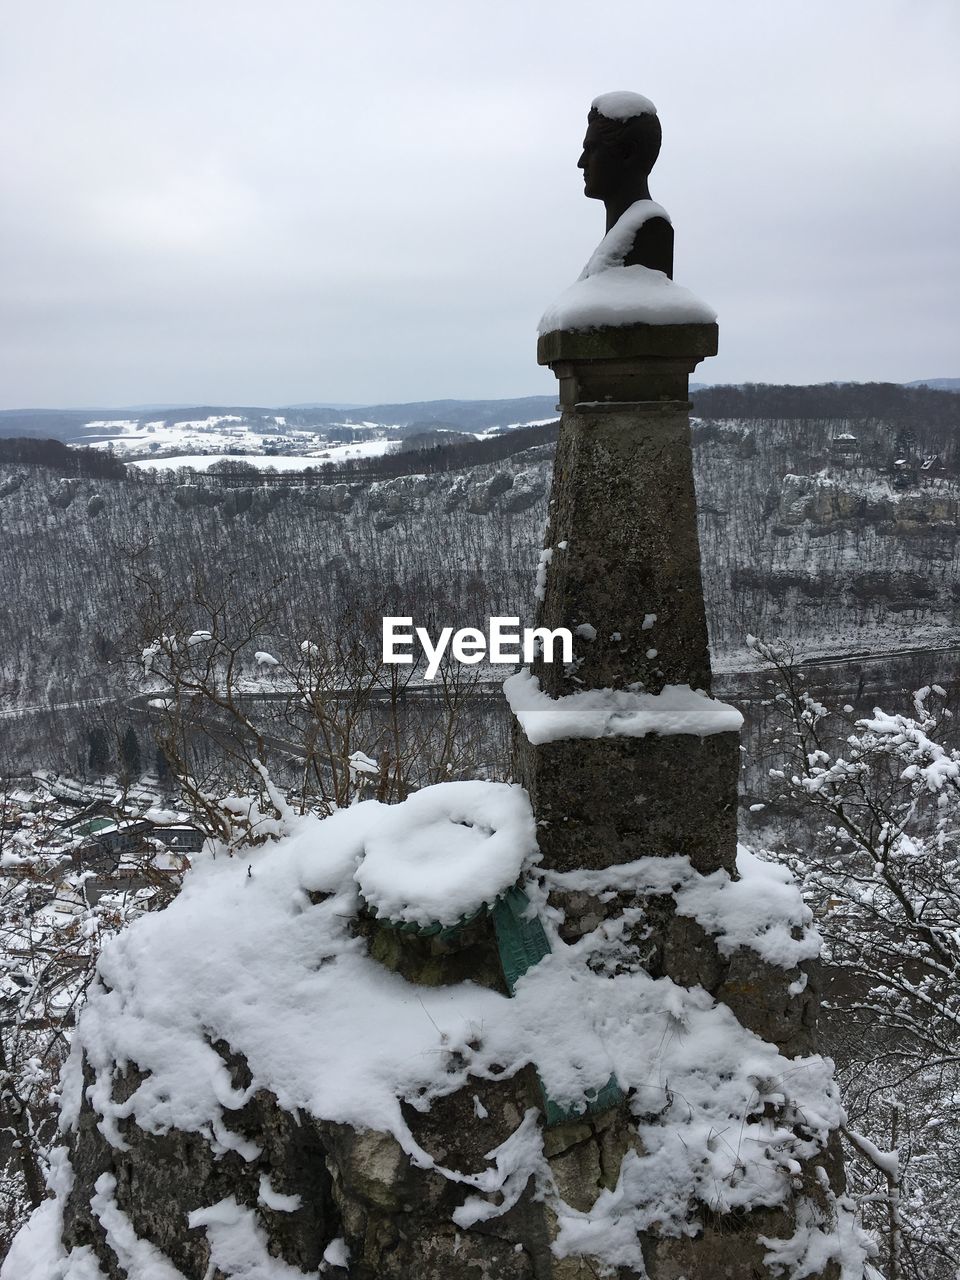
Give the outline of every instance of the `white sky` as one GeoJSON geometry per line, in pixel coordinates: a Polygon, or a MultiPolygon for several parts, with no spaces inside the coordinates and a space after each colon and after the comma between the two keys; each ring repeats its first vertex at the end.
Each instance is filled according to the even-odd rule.
{"type": "Polygon", "coordinates": [[[603,231],[603,205],[584,199],[577,163],[589,100],[600,92],[627,87],[654,99],[664,127],[664,147],[650,185],[677,228],[676,279],[712,303],[720,313],[721,353],[693,375],[703,381],[903,380],[960,374],[960,86],[960,9],[955,0],[592,0],[231,0],[16,0],[4,9],[0,67],[0,407],[188,403],[265,404],[550,394],[554,379],[535,364],[535,327],[541,311],[577,274],[603,231]]]}

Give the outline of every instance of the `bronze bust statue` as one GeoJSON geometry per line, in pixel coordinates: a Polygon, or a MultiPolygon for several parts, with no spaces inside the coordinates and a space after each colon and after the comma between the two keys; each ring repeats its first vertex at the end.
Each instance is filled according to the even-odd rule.
{"type": "MultiPolygon", "coordinates": [[[[603,94],[595,99],[588,114],[588,125],[578,166],[583,170],[585,196],[603,201],[606,211],[606,232],[610,232],[626,212],[642,201],[651,202],[648,179],[661,146],[661,129],[654,105],[641,95],[625,92],[603,94]]],[[[619,263],[623,266],[640,265],[664,272],[671,280],[673,275],[673,227],[658,205],[653,207],[637,228],[632,243],[619,263]]]]}

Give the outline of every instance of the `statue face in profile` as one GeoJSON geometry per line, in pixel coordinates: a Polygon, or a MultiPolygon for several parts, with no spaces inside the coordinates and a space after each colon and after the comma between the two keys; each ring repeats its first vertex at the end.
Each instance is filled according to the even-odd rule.
{"type": "Polygon", "coordinates": [[[578,166],[584,173],[584,195],[621,207],[638,199],[649,198],[648,178],[659,153],[661,136],[659,121],[654,113],[646,113],[623,120],[615,120],[604,116],[594,107],[589,112],[588,125],[578,166]]]}
{"type": "Polygon", "coordinates": [[[588,125],[578,166],[583,172],[585,197],[605,200],[615,191],[622,180],[623,156],[596,120],[591,120],[588,125]]]}

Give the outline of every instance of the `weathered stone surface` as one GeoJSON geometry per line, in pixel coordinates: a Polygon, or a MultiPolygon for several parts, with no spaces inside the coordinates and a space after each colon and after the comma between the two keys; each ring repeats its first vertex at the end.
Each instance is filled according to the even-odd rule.
{"type": "Polygon", "coordinates": [[[300,491],[300,500],[320,511],[327,511],[333,513],[345,513],[352,510],[355,499],[355,490],[350,486],[342,482],[330,485],[324,484],[313,485],[300,491]]]}
{"type": "Polygon", "coordinates": [[[639,1149],[639,1143],[631,1125],[626,1103],[597,1117],[550,1128],[545,1131],[544,1146],[557,1189],[564,1202],[580,1212],[589,1212],[602,1191],[615,1189],[624,1157],[630,1148],[639,1149]]]}
{"type": "Polygon", "coordinates": [[[432,491],[433,483],[427,476],[414,474],[395,477],[389,480],[373,482],[367,492],[367,504],[370,511],[381,511],[388,515],[402,515],[416,513],[423,509],[424,498],[432,491]]]}
{"type": "MultiPolygon", "coordinates": [[[[85,1101],[77,1131],[70,1143],[74,1185],[65,1207],[63,1239],[66,1246],[92,1245],[111,1280],[131,1280],[120,1267],[90,1206],[97,1179],[106,1172],[116,1177],[116,1203],[127,1214],[138,1236],[159,1248],[189,1280],[207,1280],[210,1255],[204,1231],[187,1229],[188,1213],[233,1195],[240,1204],[257,1211],[277,1257],[306,1271],[317,1269],[326,1247],[340,1232],[321,1132],[308,1116],[295,1117],[281,1109],[271,1095],[261,1092],[231,1117],[234,1130],[256,1141],[263,1154],[251,1163],[232,1152],[215,1157],[204,1135],[173,1130],[165,1134],[149,1134],[128,1120],[122,1127],[127,1150],[113,1148],[97,1127],[98,1116],[85,1101]],[[258,1203],[260,1176],[266,1172],[276,1193],[301,1196],[301,1208],[289,1213],[276,1212],[258,1203]]],[[[144,1077],[129,1063],[125,1072],[117,1074],[113,1092],[118,1101],[130,1096],[144,1077]]],[[[246,1064],[234,1059],[235,1072],[242,1073],[246,1064]]]]}
{"type": "Polygon", "coordinates": [[[528,468],[514,475],[513,487],[501,497],[501,509],[505,512],[517,512],[527,509],[539,500],[546,488],[545,479],[542,469],[528,468]]]}
{"type": "MultiPolygon", "coordinates": [[[[538,359],[558,376],[563,409],[546,544],[549,553],[537,626],[578,630],[572,666],[533,664],[544,691],[557,698],[582,689],[632,688],[655,694],[675,683],[709,691],[711,676],[703,602],[688,419],[687,378],[699,359],[716,351],[716,326],[634,326],[583,333],[553,333],[541,338],[538,359]]],[[[698,872],[736,871],[738,734],[726,733],[700,739],[685,735],[558,741],[533,747],[515,726],[514,772],[531,794],[544,868],[561,873],[623,865],[645,856],[685,855],[698,872]]],[[[701,987],[726,1005],[743,1025],[791,1057],[815,1049],[816,984],[813,972],[777,969],[746,948],[725,956],[698,921],[678,915],[672,896],[573,891],[553,886],[549,904],[563,913],[560,936],[570,944],[631,909],[620,960],[602,964],[642,965],[652,977],[667,977],[683,987],[701,987]]],[[[746,1213],[702,1214],[703,1224],[684,1237],[651,1234],[642,1241],[647,1271],[654,1280],[764,1280],[772,1274],[760,1236],[788,1239],[795,1229],[793,1204],[746,1213]]],[[[601,1136],[582,1125],[563,1149],[551,1151],[551,1168],[568,1204],[583,1209],[602,1180],[601,1136]]],[[[632,1139],[630,1119],[613,1112],[610,1130],[617,1168],[632,1139]]],[[[585,1280],[594,1270],[586,1259],[559,1259],[552,1280],[585,1280]]],[[[796,1191],[828,1209],[812,1163],[798,1177],[796,1191]]],[[[843,1189],[843,1174],[834,1149],[824,1164],[833,1191],[843,1189]]],[[[838,1270],[828,1264],[818,1274],[834,1280],[838,1270]]]]}
{"type": "Polygon", "coordinates": [[[565,411],[590,402],[652,402],[665,399],[685,402],[688,394],[688,377],[700,360],[717,352],[718,332],[716,324],[638,324],[626,326],[603,326],[587,331],[557,331],[542,335],[538,343],[538,363],[550,366],[560,382],[560,401],[565,411]]]}
{"type": "MultiPolygon", "coordinates": [[[[188,1213],[230,1196],[257,1213],[273,1255],[307,1272],[317,1271],[327,1244],[340,1235],[347,1239],[351,1259],[348,1269],[324,1272],[357,1280],[406,1280],[427,1275],[485,1280],[552,1280],[570,1269],[555,1270],[545,1208],[529,1185],[511,1210],[467,1230],[456,1230],[451,1215],[473,1190],[472,1186],[416,1166],[390,1134],[289,1115],[264,1091],[231,1116],[231,1128],[261,1145],[262,1155],[248,1163],[233,1151],[216,1157],[204,1135],[177,1131],[151,1135],[129,1120],[122,1123],[125,1150],[113,1148],[97,1127],[98,1117],[85,1096],[78,1129],[69,1142],[75,1183],[65,1209],[63,1238],[66,1246],[91,1245],[110,1280],[139,1280],[121,1268],[89,1204],[102,1173],[116,1177],[116,1200],[140,1237],[156,1246],[190,1280],[210,1280],[210,1253],[204,1231],[187,1228],[188,1213]],[[260,1176],[266,1172],[276,1193],[301,1196],[301,1208],[289,1213],[272,1211],[258,1200],[260,1176]]],[[[501,1080],[476,1079],[423,1112],[404,1107],[418,1142],[440,1163],[469,1174],[488,1167],[487,1153],[515,1132],[528,1108],[542,1102],[535,1071],[529,1067],[515,1077],[501,1080]]],[[[558,1185],[587,1209],[603,1188],[614,1186],[623,1152],[620,1131],[607,1116],[596,1121],[552,1130],[558,1185]]],[[[130,1064],[115,1080],[116,1100],[128,1098],[145,1077],[130,1064]]],[[[219,1044],[238,1087],[250,1081],[244,1060],[219,1044]]]]}
{"type": "Polygon", "coordinates": [[[709,691],[710,672],[697,531],[687,408],[685,404],[638,410],[618,405],[607,411],[579,410],[563,413],[546,543],[553,551],[538,626],[575,628],[586,623],[597,631],[595,640],[576,639],[574,670],[566,671],[558,664],[534,666],[545,691],[554,696],[579,688],[619,688],[636,684],[654,694],[668,684],[686,684],[709,691]]]}
{"type": "MultiPolygon", "coordinates": [[[[487,1153],[501,1144],[519,1127],[528,1108],[542,1106],[542,1097],[535,1071],[529,1067],[509,1079],[472,1079],[464,1088],[434,1101],[428,1111],[419,1112],[409,1105],[404,1106],[404,1115],[417,1141],[439,1164],[467,1173],[476,1173],[488,1167],[487,1153]]],[[[455,1204],[462,1200],[462,1192],[458,1190],[452,1199],[455,1204]]],[[[463,1063],[451,1062],[451,1068],[458,1069],[463,1063]]]]}
{"type": "MultiPolygon", "coordinates": [[[[789,1225],[784,1210],[757,1210],[747,1215],[718,1215],[693,1237],[651,1239],[645,1257],[649,1274],[657,1280],[770,1280],[777,1274],[763,1262],[769,1248],[760,1242],[759,1237],[784,1238],[789,1234],[789,1225]]],[[[829,1262],[826,1267],[814,1273],[822,1280],[839,1280],[839,1267],[829,1262]]]]}
{"type": "Polygon", "coordinates": [[[686,854],[697,871],[733,870],[736,848],[736,789],[740,764],[738,735],[726,733],[699,738],[687,735],[559,741],[532,747],[520,731],[515,738],[515,774],[527,789],[538,821],[538,839],[545,867],[563,872],[581,867],[599,868],[630,862],[644,856],[686,854]]]}
{"type": "Polygon", "coordinates": [[[362,912],[353,924],[354,933],[367,939],[370,956],[411,982],[430,987],[449,985],[469,980],[498,991],[505,995],[509,994],[504,979],[491,918],[486,913],[450,937],[426,936],[403,932],[362,912]]]}
{"type": "Polygon", "coordinates": [[[767,964],[757,953],[740,949],[731,956],[723,982],[712,993],[731,1009],[741,1024],[766,1040],[777,1045],[786,1056],[813,1053],[816,1048],[816,1026],[819,1003],[819,963],[810,963],[799,969],[786,970],[767,964]],[[802,990],[792,993],[789,988],[802,982],[802,990]]]}

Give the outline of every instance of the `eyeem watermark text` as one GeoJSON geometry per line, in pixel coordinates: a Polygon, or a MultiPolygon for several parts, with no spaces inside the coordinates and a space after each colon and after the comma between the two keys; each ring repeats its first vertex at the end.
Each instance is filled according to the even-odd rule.
{"type": "Polygon", "coordinates": [[[565,628],[520,628],[519,617],[489,617],[487,632],[471,627],[458,629],[443,627],[435,643],[425,628],[413,625],[413,617],[389,616],[383,618],[382,653],[384,663],[410,665],[415,662],[414,647],[417,641],[427,661],[425,679],[429,681],[435,678],[448,647],[453,658],[459,662],[471,665],[485,660],[494,664],[531,663],[540,652],[544,662],[553,663],[556,644],[560,645],[560,662],[573,662],[573,641],[571,632],[565,628]]]}

